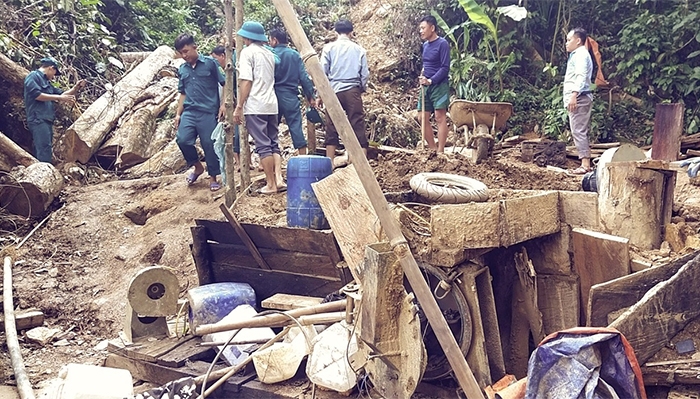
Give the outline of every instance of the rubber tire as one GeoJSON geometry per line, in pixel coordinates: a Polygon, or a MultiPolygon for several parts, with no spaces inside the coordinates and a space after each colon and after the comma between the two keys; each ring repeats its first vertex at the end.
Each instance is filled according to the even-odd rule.
{"type": "Polygon", "coordinates": [[[484,202],[488,200],[489,196],[489,192],[487,186],[483,183],[479,181],[468,177],[451,174],[441,173],[421,173],[412,177],[409,182],[411,187],[415,193],[424,198],[432,201],[452,204],[474,202],[484,202]]]}
{"type": "Polygon", "coordinates": [[[476,144],[476,157],[475,164],[479,164],[488,158],[489,154],[489,140],[485,138],[475,138],[476,144]]]}

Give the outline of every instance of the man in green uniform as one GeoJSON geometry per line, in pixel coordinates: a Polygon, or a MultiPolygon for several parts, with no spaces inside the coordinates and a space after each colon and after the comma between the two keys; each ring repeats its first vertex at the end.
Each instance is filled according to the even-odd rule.
{"type": "Polygon", "coordinates": [[[194,167],[193,171],[189,172],[186,179],[188,184],[193,184],[204,171],[194,144],[198,135],[205,155],[205,159],[210,181],[210,191],[218,191],[221,187],[216,178],[220,173],[219,160],[215,152],[211,135],[217,124],[217,118],[222,119],[225,113],[225,108],[219,100],[219,86],[223,86],[225,82],[225,77],[218,64],[213,58],[199,54],[192,35],[182,34],[175,39],[175,48],[186,62],[178,69],[179,81],[178,90],[180,94],[174,123],[177,130],[176,141],[188,165],[194,167]]]}
{"type": "Polygon", "coordinates": [[[275,67],[275,81],[274,88],[278,103],[278,115],[280,119],[284,117],[289,128],[294,148],[302,155],[307,154],[307,145],[302,126],[302,116],[300,108],[299,87],[301,85],[304,96],[312,107],[317,106],[313,93],[314,89],[299,53],[295,50],[288,47],[288,39],[286,31],[279,29],[275,29],[270,32],[270,43],[273,47],[273,51],[279,58],[279,62],[275,67]]]}
{"type": "Polygon", "coordinates": [[[74,87],[67,91],[54,87],[50,82],[55,76],[60,75],[59,64],[54,58],[42,58],[40,68],[29,73],[24,81],[24,103],[26,111],[28,128],[33,137],[34,155],[40,162],[52,163],[53,122],[55,118],[53,101],[74,102],[76,93],[86,84],[85,80],[80,80],[74,87]]]}

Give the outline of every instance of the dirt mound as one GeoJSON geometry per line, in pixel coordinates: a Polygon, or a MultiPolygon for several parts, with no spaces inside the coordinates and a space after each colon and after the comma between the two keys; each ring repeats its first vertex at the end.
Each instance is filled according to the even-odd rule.
{"type": "Polygon", "coordinates": [[[377,161],[373,161],[375,175],[384,192],[398,192],[406,190],[410,190],[409,181],[415,174],[426,172],[439,172],[471,177],[484,183],[490,188],[533,190],[564,190],[577,191],[581,189],[580,177],[569,176],[561,173],[557,173],[529,164],[524,164],[507,157],[491,158],[484,163],[476,166],[464,156],[459,154],[438,154],[432,151],[424,151],[412,154],[398,152],[378,157],[377,161]]]}

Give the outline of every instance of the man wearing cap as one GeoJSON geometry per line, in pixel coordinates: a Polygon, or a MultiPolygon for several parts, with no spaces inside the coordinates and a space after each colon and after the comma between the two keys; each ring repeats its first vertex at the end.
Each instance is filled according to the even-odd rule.
{"type": "Polygon", "coordinates": [[[438,153],[443,153],[448,134],[448,129],[446,117],[450,91],[448,77],[450,66],[450,47],[448,41],[436,34],[437,22],[434,16],[429,15],[422,18],[419,25],[420,38],[424,41],[422,50],[423,70],[418,82],[421,86],[421,94],[417,108],[422,112],[423,139],[427,142],[429,148],[436,149],[438,153]],[[438,128],[438,142],[436,147],[434,135],[429,122],[431,113],[435,113],[435,118],[438,128]]]}
{"type": "Polygon", "coordinates": [[[257,192],[261,194],[272,194],[286,189],[281,173],[281,156],[278,138],[278,102],[274,92],[275,58],[274,53],[263,46],[268,39],[261,24],[254,21],[248,21],[243,24],[237,34],[242,37],[246,47],[241,50],[238,68],[238,78],[240,82],[238,102],[234,114],[234,120],[235,124],[242,124],[244,117],[248,132],[253,138],[255,142],[255,150],[258,154],[266,177],[266,185],[257,192]]]}
{"type": "MultiPolygon", "coordinates": [[[[333,89],[345,112],[357,138],[366,155],[369,144],[366,133],[362,97],[362,93],[366,91],[369,75],[365,49],[358,44],[351,40],[353,29],[352,23],[347,20],[338,20],[335,25],[335,29],[338,34],[338,39],[324,46],[321,56],[321,65],[333,89]]],[[[326,156],[333,160],[339,141],[338,132],[327,112],[326,119],[327,123],[325,144],[326,148],[326,156]]]]}
{"type": "Polygon", "coordinates": [[[290,131],[294,148],[302,155],[307,154],[307,145],[302,126],[301,104],[299,98],[299,86],[301,86],[304,96],[313,108],[317,105],[313,94],[314,88],[300,55],[297,51],[288,47],[288,39],[286,31],[282,29],[275,29],[270,32],[270,43],[273,48],[273,52],[279,57],[280,61],[275,67],[275,81],[274,88],[278,103],[278,115],[280,120],[284,117],[290,131]]]}
{"type": "Polygon", "coordinates": [[[178,72],[179,78],[178,90],[180,94],[174,123],[177,130],[176,141],[189,167],[194,167],[193,171],[188,173],[186,179],[188,185],[193,184],[205,170],[200,160],[194,144],[198,135],[205,157],[206,166],[210,181],[210,191],[217,191],[222,187],[217,180],[220,171],[219,160],[215,152],[211,135],[217,124],[217,117],[223,119],[225,112],[225,107],[219,98],[219,89],[225,84],[225,77],[218,64],[213,58],[199,54],[193,37],[186,33],[182,33],[176,38],[174,44],[175,48],[185,61],[179,68],[178,72]]]}
{"type": "Polygon", "coordinates": [[[24,81],[24,103],[26,111],[28,128],[33,137],[34,155],[39,161],[51,163],[52,159],[53,123],[55,116],[53,101],[70,102],[75,101],[75,96],[85,84],[85,80],[81,80],[72,88],[64,92],[60,89],[53,86],[50,82],[54,77],[61,74],[58,62],[53,58],[42,58],[40,68],[29,73],[24,81]]]}

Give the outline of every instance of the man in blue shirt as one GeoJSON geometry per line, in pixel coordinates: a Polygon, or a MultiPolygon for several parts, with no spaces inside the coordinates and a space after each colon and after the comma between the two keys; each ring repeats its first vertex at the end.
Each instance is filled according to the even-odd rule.
{"type": "Polygon", "coordinates": [[[574,174],[585,174],[591,170],[591,154],[588,136],[592,106],[591,79],[593,68],[592,59],[585,45],[587,37],[585,30],[581,28],[572,29],[567,35],[566,44],[566,50],[570,53],[567,65],[563,87],[563,99],[564,105],[568,112],[571,133],[582,165],[570,172],[574,174]]]}
{"type": "Polygon", "coordinates": [[[186,62],[178,69],[179,81],[178,90],[180,94],[174,123],[177,130],[176,141],[189,167],[194,166],[193,171],[189,172],[186,178],[188,185],[193,184],[204,171],[194,144],[198,135],[205,155],[206,165],[210,180],[210,191],[218,191],[221,187],[216,178],[220,173],[219,161],[215,152],[211,135],[217,124],[217,117],[223,119],[225,112],[225,106],[219,99],[219,87],[224,85],[225,77],[218,64],[212,57],[204,56],[199,54],[193,38],[190,34],[183,33],[175,39],[175,48],[186,62]]]}
{"type": "MultiPolygon", "coordinates": [[[[365,48],[351,40],[353,29],[352,23],[347,20],[338,20],[335,25],[335,29],[338,34],[338,39],[324,46],[321,56],[321,65],[339,101],[345,112],[357,138],[366,155],[369,142],[366,134],[364,109],[361,94],[366,91],[369,75],[365,48]]],[[[325,140],[326,156],[333,160],[335,156],[335,151],[339,143],[338,133],[330,117],[326,111],[326,136],[325,140]]]]}
{"type": "Polygon", "coordinates": [[[53,123],[55,116],[53,101],[67,102],[74,102],[76,93],[85,85],[85,81],[81,80],[72,88],[65,92],[49,83],[55,76],[60,75],[59,64],[54,58],[42,58],[40,68],[29,73],[24,81],[24,103],[26,112],[28,128],[33,138],[34,155],[39,161],[51,163],[52,159],[53,123]]]}
{"type": "Polygon", "coordinates": [[[418,81],[421,86],[421,97],[418,104],[418,110],[422,112],[423,139],[427,142],[429,149],[437,149],[438,153],[443,153],[448,134],[446,115],[449,102],[449,95],[450,91],[448,77],[450,65],[450,50],[449,43],[443,38],[437,35],[437,22],[435,17],[429,15],[422,18],[419,25],[420,37],[424,41],[422,49],[423,71],[418,81]],[[429,120],[433,112],[438,126],[438,142],[436,147],[434,135],[429,120]]]}
{"type": "Polygon", "coordinates": [[[300,55],[297,51],[288,47],[288,39],[286,31],[279,29],[275,29],[270,32],[270,43],[273,48],[273,52],[279,57],[279,62],[275,67],[275,81],[274,88],[278,103],[278,118],[284,117],[290,131],[294,148],[302,155],[307,154],[307,145],[302,126],[301,104],[299,98],[299,86],[301,85],[304,96],[313,108],[317,105],[313,94],[314,88],[300,55]]]}

